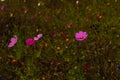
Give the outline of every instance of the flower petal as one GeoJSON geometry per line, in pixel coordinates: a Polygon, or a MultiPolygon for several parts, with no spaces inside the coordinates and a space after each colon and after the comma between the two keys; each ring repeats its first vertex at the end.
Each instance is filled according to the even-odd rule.
{"type": "Polygon", "coordinates": [[[34,37],[34,40],[39,40],[39,38],[38,37],[34,37]]]}
{"type": "Polygon", "coordinates": [[[38,34],[37,37],[40,38],[44,35],[42,34],[38,34]]]}

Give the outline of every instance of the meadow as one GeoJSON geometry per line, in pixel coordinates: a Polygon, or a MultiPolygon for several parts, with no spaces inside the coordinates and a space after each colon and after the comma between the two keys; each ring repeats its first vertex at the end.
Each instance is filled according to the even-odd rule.
{"type": "Polygon", "coordinates": [[[0,61],[0,80],[120,80],[120,0],[1,0],[0,3],[0,61]]]}

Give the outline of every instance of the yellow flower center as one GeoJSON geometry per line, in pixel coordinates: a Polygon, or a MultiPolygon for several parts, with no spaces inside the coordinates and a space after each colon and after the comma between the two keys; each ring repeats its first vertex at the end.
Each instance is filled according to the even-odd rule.
{"type": "Polygon", "coordinates": [[[80,36],[80,39],[84,38],[82,37],[84,36],[80,36]]]}

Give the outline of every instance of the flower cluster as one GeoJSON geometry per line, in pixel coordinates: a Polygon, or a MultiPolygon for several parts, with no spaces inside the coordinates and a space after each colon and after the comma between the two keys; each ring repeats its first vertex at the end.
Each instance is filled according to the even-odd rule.
{"type": "MultiPolygon", "coordinates": [[[[82,41],[86,39],[88,35],[87,32],[80,31],[76,33],[75,36],[75,37],[77,41],[82,41]]],[[[40,39],[43,35],[44,34],[38,34],[36,37],[32,38],[25,39],[27,40],[25,42],[27,46],[30,46],[34,44],[35,42],[36,41],[40,39]]],[[[11,38],[11,42],[9,43],[8,47],[12,47],[17,43],[17,39],[18,39],[16,35],[15,37],[11,38]]]]}
{"type": "MultiPolygon", "coordinates": [[[[25,43],[26,43],[27,46],[30,46],[34,44],[35,42],[36,41],[40,39],[43,35],[44,34],[39,34],[35,37],[33,38],[35,39],[31,38],[26,39],[25,43]]],[[[17,42],[18,38],[15,34],[14,38],[13,36],[10,41],[11,41],[8,45],[9,48],[13,47],[17,42]]]]}
{"type": "Polygon", "coordinates": [[[34,40],[33,38],[28,38],[26,41],[26,45],[29,46],[33,45],[35,42],[36,41],[40,39],[43,35],[44,34],[38,34],[35,38],[34,36],[34,40]]]}

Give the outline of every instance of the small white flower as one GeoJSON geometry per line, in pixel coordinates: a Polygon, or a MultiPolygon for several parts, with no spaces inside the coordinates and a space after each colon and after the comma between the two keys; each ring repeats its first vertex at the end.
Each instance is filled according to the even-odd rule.
{"type": "Polygon", "coordinates": [[[2,2],[6,0],[1,0],[2,2]]]}
{"type": "Polygon", "coordinates": [[[38,7],[39,6],[42,4],[38,3],[38,7]]]}
{"type": "Polygon", "coordinates": [[[76,1],[76,4],[80,3],[78,2],[80,1],[76,1]]]}

